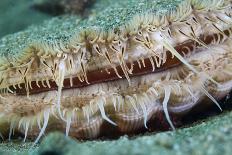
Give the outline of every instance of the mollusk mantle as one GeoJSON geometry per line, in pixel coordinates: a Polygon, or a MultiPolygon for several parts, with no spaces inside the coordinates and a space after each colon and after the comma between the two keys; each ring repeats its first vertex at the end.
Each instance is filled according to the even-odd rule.
{"type": "Polygon", "coordinates": [[[148,128],[147,122],[153,120],[161,111],[172,129],[175,129],[169,113],[185,115],[196,105],[206,104],[209,100],[221,109],[218,100],[230,92],[232,85],[232,16],[232,0],[193,0],[155,1],[121,0],[117,2],[101,0],[92,7],[96,13],[85,19],[75,16],[55,18],[39,26],[34,26],[23,32],[4,37],[0,42],[0,87],[1,91],[0,98],[0,124],[3,134],[9,134],[9,140],[14,131],[25,134],[24,142],[27,136],[35,137],[37,142],[44,133],[56,130],[63,131],[68,135],[81,139],[89,139],[96,138],[106,132],[112,131],[112,134],[134,132],[142,128],[148,128]]]}

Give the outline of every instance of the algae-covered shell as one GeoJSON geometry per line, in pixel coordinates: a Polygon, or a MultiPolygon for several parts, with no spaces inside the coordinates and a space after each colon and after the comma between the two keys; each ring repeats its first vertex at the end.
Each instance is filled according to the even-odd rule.
{"type": "Polygon", "coordinates": [[[142,128],[149,128],[148,122],[155,121],[157,114],[162,113],[161,117],[166,118],[171,128],[175,128],[169,113],[185,115],[196,105],[206,104],[208,98],[221,109],[218,100],[226,95],[231,89],[231,62],[232,58],[231,49],[231,5],[231,1],[227,0],[215,1],[206,0],[164,1],[146,1],[130,0],[126,1],[120,0],[116,2],[100,0],[93,6],[91,15],[83,19],[74,15],[64,16],[46,21],[40,25],[30,27],[26,30],[0,39],[0,80],[1,96],[0,100],[1,122],[9,125],[9,138],[15,129],[24,134],[24,142],[28,135],[34,138],[38,141],[44,133],[56,130],[64,131],[68,135],[81,139],[89,139],[96,138],[107,133],[114,135],[135,132],[142,128]]]}

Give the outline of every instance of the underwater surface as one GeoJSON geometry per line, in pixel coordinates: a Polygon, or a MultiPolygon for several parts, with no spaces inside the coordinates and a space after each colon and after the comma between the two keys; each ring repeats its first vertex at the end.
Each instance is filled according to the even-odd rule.
{"type": "MultiPolygon", "coordinates": [[[[198,155],[216,155],[221,154],[230,155],[232,150],[232,112],[231,95],[228,95],[219,102],[223,110],[222,112],[213,106],[204,111],[194,112],[182,120],[182,126],[173,130],[169,128],[156,131],[148,131],[137,134],[109,137],[92,140],[80,140],[70,137],[65,136],[65,134],[57,131],[51,132],[42,137],[39,143],[34,146],[34,138],[29,138],[23,143],[23,134],[16,135],[9,142],[8,137],[4,137],[0,143],[0,154],[16,154],[45,155],[49,154],[58,155],[70,155],[74,154],[85,155],[102,155],[106,154],[119,155],[150,155],[157,155],[161,154],[170,155],[183,155],[187,154],[198,155]]],[[[103,28],[103,30],[108,30],[122,25],[133,17],[136,13],[142,13],[149,9],[149,13],[159,11],[163,13],[178,6],[181,0],[126,0],[118,0],[117,4],[111,0],[34,0],[0,0],[0,52],[5,52],[8,48],[10,54],[14,53],[19,53],[30,43],[35,40],[44,40],[49,41],[58,40],[67,41],[74,33],[86,28],[96,27],[98,26],[103,28]]],[[[8,128],[0,119],[0,133],[4,133],[8,128]]]]}

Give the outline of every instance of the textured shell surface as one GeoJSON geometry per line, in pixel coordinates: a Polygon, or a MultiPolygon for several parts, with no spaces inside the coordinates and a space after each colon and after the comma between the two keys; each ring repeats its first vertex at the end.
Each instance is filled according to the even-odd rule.
{"type": "Polygon", "coordinates": [[[135,133],[141,129],[149,130],[150,125],[161,118],[166,120],[172,130],[176,128],[171,115],[185,116],[196,106],[202,106],[213,103],[221,110],[218,101],[224,97],[232,90],[232,42],[231,38],[232,28],[232,2],[228,0],[165,0],[161,1],[145,0],[120,0],[116,1],[106,0],[99,0],[92,6],[90,15],[84,19],[76,15],[66,15],[54,18],[36,26],[32,26],[24,31],[3,37],[0,42],[0,125],[3,136],[11,136],[16,133],[23,133],[25,142],[27,137],[33,138],[36,144],[45,133],[56,131],[61,131],[70,136],[79,139],[93,139],[103,135],[111,135],[135,133]]]}

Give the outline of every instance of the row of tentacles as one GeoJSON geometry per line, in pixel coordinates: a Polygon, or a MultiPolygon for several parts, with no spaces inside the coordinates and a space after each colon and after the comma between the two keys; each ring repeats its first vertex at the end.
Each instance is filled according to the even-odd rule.
{"type": "MultiPolygon", "coordinates": [[[[196,97],[203,92],[215,102],[219,106],[216,101],[208,92],[220,93],[217,86],[207,85],[209,80],[217,84],[215,80],[216,74],[220,73],[222,77],[216,80],[231,81],[231,50],[226,49],[231,44],[230,35],[223,34],[226,28],[230,34],[231,32],[230,28],[232,23],[231,14],[231,1],[202,1],[191,0],[186,1],[175,10],[166,15],[155,15],[150,13],[138,15],[116,33],[113,31],[107,32],[96,30],[86,30],[74,36],[68,44],[58,43],[49,44],[42,43],[29,46],[18,60],[15,62],[8,63],[8,59],[1,58],[1,88],[3,88],[3,92],[1,96],[1,122],[9,125],[10,136],[17,127],[25,133],[25,140],[30,129],[32,135],[39,133],[36,143],[44,133],[49,121],[49,116],[51,121],[58,122],[53,128],[65,128],[67,136],[70,130],[73,135],[78,134],[84,137],[92,138],[98,135],[103,120],[120,127],[120,130],[132,130],[136,129],[142,125],[146,127],[146,123],[156,111],[163,109],[166,117],[172,128],[174,127],[169,117],[167,105],[170,100],[176,103],[181,102],[176,100],[194,100],[196,103],[196,97]],[[175,71],[168,71],[163,74],[151,75],[145,76],[150,80],[146,80],[145,84],[134,90],[125,89],[124,95],[128,101],[117,94],[113,93],[108,93],[103,89],[99,91],[99,84],[91,86],[93,88],[82,88],[90,97],[92,93],[94,96],[87,100],[88,105],[69,105],[62,101],[65,95],[65,91],[62,92],[63,82],[64,78],[68,77],[74,74],[78,76],[79,80],[88,83],[87,72],[101,68],[113,68],[119,78],[121,77],[117,72],[116,66],[121,66],[125,77],[129,83],[136,83],[136,79],[131,79],[130,74],[134,71],[126,65],[126,62],[138,60],[138,63],[143,66],[143,57],[152,58],[151,63],[154,64],[153,70],[166,62],[166,49],[187,66],[175,71]],[[201,62],[191,62],[188,56],[183,57],[172,47],[179,43],[189,39],[194,41],[204,47],[209,48],[197,36],[203,35],[218,34],[223,38],[213,40],[216,47],[228,51],[225,53],[217,53],[213,55],[217,55],[218,67],[213,66],[215,62],[203,60],[211,64],[201,64],[201,62]],[[52,102],[43,97],[43,93],[36,95],[28,95],[31,88],[31,81],[37,81],[38,86],[49,87],[49,80],[54,79],[58,86],[57,98],[52,102]],[[25,83],[28,96],[15,96],[7,94],[4,90],[14,93],[9,86],[20,88],[20,83],[25,83]],[[148,76],[155,76],[157,80],[153,81],[148,76]],[[43,98],[43,104],[40,100],[36,101],[35,98],[43,98]],[[138,95],[132,91],[144,92],[138,95]],[[131,120],[137,121],[133,127],[131,120]],[[193,81],[200,82],[200,84],[193,84],[193,81]],[[129,91],[134,96],[126,95],[129,91]],[[39,58],[39,65],[35,58],[39,58]],[[198,86],[195,88],[189,87],[191,86],[198,86]],[[147,85],[152,85],[148,89],[147,85]],[[109,105],[107,100],[111,100],[109,105]],[[159,104],[154,104],[155,100],[159,104]],[[136,47],[140,47],[139,51],[136,47]]],[[[121,80],[122,84],[127,86],[125,80],[121,80]]],[[[80,90],[77,89],[75,93],[80,94],[80,90]]],[[[212,56],[211,51],[208,51],[209,56],[212,56]]],[[[52,122],[47,129],[52,128],[52,122]]],[[[225,88],[227,92],[231,88],[225,88]]],[[[50,92],[46,92],[48,97],[50,92]]]]}

